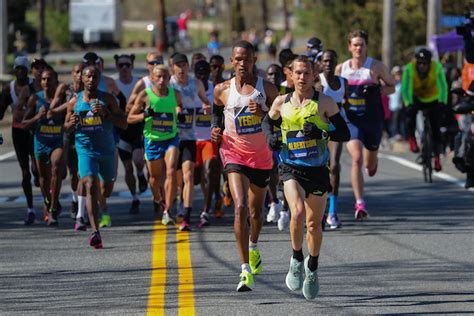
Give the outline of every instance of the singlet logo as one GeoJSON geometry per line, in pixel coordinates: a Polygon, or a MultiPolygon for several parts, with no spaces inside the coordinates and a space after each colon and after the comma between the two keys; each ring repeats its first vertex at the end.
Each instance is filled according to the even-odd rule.
{"type": "Polygon", "coordinates": [[[79,130],[83,131],[92,132],[96,132],[104,130],[102,125],[103,123],[101,116],[95,114],[91,111],[82,111],[80,112],[79,113],[79,130]]]}
{"type": "Polygon", "coordinates": [[[180,129],[190,129],[193,127],[194,113],[194,109],[190,109],[184,108],[181,113],[184,115],[185,115],[185,121],[184,123],[178,122],[177,125],[180,129]]]}
{"type": "Polygon", "coordinates": [[[352,112],[357,115],[363,115],[366,111],[366,100],[364,95],[361,90],[361,86],[353,86],[349,88],[352,91],[348,98],[348,101],[349,105],[348,110],[352,112]]]}
{"type": "Polygon", "coordinates": [[[44,138],[58,138],[62,137],[62,126],[61,124],[57,124],[53,119],[48,119],[50,120],[42,120],[39,127],[39,135],[44,138]]]}
{"type": "Polygon", "coordinates": [[[173,128],[173,124],[174,122],[172,113],[157,112],[153,114],[152,128],[153,130],[166,133],[167,132],[172,132],[173,128]]]}
{"type": "Polygon", "coordinates": [[[261,124],[261,119],[259,116],[252,114],[248,109],[248,105],[243,107],[237,107],[234,109],[235,123],[237,134],[241,135],[258,133],[262,131],[261,124]]]}

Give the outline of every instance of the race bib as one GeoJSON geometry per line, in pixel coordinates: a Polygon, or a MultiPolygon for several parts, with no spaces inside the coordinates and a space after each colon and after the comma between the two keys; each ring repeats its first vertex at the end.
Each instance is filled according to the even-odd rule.
{"type": "Polygon", "coordinates": [[[204,109],[200,108],[199,108],[197,109],[196,110],[196,126],[201,127],[210,127],[211,125],[211,115],[209,114],[204,114],[204,109]]]}
{"type": "Polygon", "coordinates": [[[165,113],[155,112],[153,116],[152,125],[152,129],[156,131],[165,133],[170,132],[172,132],[173,128],[173,114],[171,113],[165,113]]]}
{"type": "Polygon", "coordinates": [[[234,110],[235,122],[236,130],[238,135],[254,134],[262,131],[261,124],[261,119],[260,117],[249,112],[247,105],[243,107],[236,107],[234,110]]]}
{"type": "Polygon", "coordinates": [[[184,115],[185,115],[185,122],[182,123],[178,121],[177,124],[177,126],[181,129],[192,129],[193,127],[194,113],[194,109],[184,108],[181,113],[184,115]]]}
{"type": "Polygon", "coordinates": [[[97,114],[97,115],[91,112],[93,111],[83,111],[79,112],[79,119],[78,130],[85,132],[99,132],[103,131],[103,125],[102,117],[97,114]]]}
{"type": "Polygon", "coordinates": [[[288,155],[290,159],[298,159],[316,157],[318,154],[318,149],[316,140],[305,136],[302,130],[297,131],[288,131],[286,135],[287,141],[288,155]]]}
{"type": "Polygon", "coordinates": [[[42,121],[42,122],[39,129],[39,134],[42,138],[46,138],[53,139],[58,138],[58,139],[62,138],[62,125],[57,125],[52,119],[50,120],[46,120],[42,121]]]}

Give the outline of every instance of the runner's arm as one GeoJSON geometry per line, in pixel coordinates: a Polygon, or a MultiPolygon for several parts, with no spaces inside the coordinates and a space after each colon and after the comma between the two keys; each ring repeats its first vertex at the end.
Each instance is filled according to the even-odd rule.
{"type": "Polygon", "coordinates": [[[225,92],[229,87],[229,82],[227,81],[217,85],[214,90],[214,101],[212,114],[211,125],[211,140],[217,143],[221,142],[223,130],[225,129],[225,118],[224,114],[225,104],[224,96],[225,92]]]}
{"type": "Polygon", "coordinates": [[[50,105],[50,107],[48,113],[48,118],[51,118],[49,114],[49,112],[54,115],[62,114],[66,113],[67,109],[67,102],[61,105],[61,101],[65,99],[64,98],[67,88],[67,85],[63,84],[60,84],[58,88],[56,90],[55,95],[50,105]]]}
{"type": "Polygon", "coordinates": [[[274,126],[280,128],[282,120],[280,113],[280,108],[283,103],[283,97],[279,96],[274,101],[270,110],[266,115],[263,120],[261,126],[262,130],[265,135],[268,146],[269,145],[270,149],[275,150],[280,148],[281,144],[275,136],[274,131],[274,126]]]}
{"type": "Polygon", "coordinates": [[[39,112],[35,114],[36,105],[37,101],[37,97],[36,95],[32,95],[28,100],[27,107],[22,123],[26,129],[30,128],[44,115],[46,115],[46,110],[44,106],[43,106],[37,111],[39,112]]]}
{"type": "Polygon", "coordinates": [[[75,95],[70,101],[66,103],[67,107],[66,115],[65,120],[64,127],[67,132],[71,132],[74,131],[77,122],[76,115],[74,111],[75,106],[77,101],[77,97],[75,95]]]}
{"type": "Polygon", "coordinates": [[[134,105],[135,103],[135,101],[141,91],[145,90],[145,85],[143,79],[140,79],[135,85],[129,98],[126,108],[126,113],[129,113],[134,105]]]}
{"type": "Polygon", "coordinates": [[[122,110],[117,103],[116,99],[111,95],[107,94],[105,98],[107,105],[107,107],[109,111],[104,117],[111,121],[115,126],[119,128],[124,130],[128,127],[127,118],[125,114],[122,110]]]}
{"type": "Polygon", "coordinates": [[[8,85],[6,85],[3,90],[2,92],[2,96],[0,100],[0,120],[2,120],[4,116],[4,114],[9,104],[13,102],[12,101],[10,94],[10,86],[8,85]]]}
{"type": "Polygon", "coordinates": [[[181,93],[179,91],[175,90],[174,92],[175,94],[176,102],[177,114],[181,113],[183,106],[181,93]]]}
{"type": "Polygon", "coordinates": [[[147,95],[145,90],[140,91],[135,99],[134,104],[131,108],[128,114],[127,121],[130,124],[135,124],[144,121],[145,117],[144,109],[146,108],[147,103],[146,101],[147,95]]]}
{"type": "Polygon", "coordinates": [[[339,109],[337,105],[332,98],[327,96],[323,94],[320,100],[321,106],[324,110],[324,114],[329,120],[331,124],[331,128],[327,131],[328,137],[331,141],[340,142],[344,142],[349,141],[350,137],[350,133],[346,123],[340,113],[339,109]]]}
{"type": "Polygon", "coordinates": [[[388,68],[382,62],[378,61],[376,65],[377,73],[378,71],[379,81],[381,80],[383,84],[381,86],[380,90],[382,95],[389,95],[394,93],[395,91],[395,81],[388,68]]]}

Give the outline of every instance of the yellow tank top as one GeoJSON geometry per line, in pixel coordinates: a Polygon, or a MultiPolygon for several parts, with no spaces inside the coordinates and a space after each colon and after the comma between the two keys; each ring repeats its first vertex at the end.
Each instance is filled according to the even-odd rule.
{"type": "Polygon", "coordinates": [[[439,94],[438,89],[436,78],[436,65],[434,61],[431,61],[430,68],[429,72],[426,78],[420,79],[417,71],[416,70],[416,63],[414,60],[413,65],[413,96],[425,102],[430,102],[437,99],[439,94]]]}

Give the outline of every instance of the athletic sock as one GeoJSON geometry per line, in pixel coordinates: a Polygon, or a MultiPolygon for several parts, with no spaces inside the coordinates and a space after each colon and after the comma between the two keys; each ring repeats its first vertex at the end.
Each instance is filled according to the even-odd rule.
{"type": "Polygon", "coordinates": [[[298,250],[294,250],[293,248],[293,258],[298,261],[301,262],[304,260],[304,257],[302,249],[298,250]]]}
{"type": "Polygon", "coordinates": [[[310,271],[314,271],[317,270],[318,266],[318,260],[319,256],[313,256],[309,255],[308,266],[308,267],[310,271]]]}
{"type": "Polygon", "coordinates": [[[337,195],[330,194],[329,197],[329,203],[330,201],[329,208],[329,216],[335,216],[337,212],[337,195]]]}
{"type": "Polygon", "coordinates": [[[242,264],[241,267],[242,272],[246,271],[250,273],[251,273],[251,271],[250,267],[248,263],[244,263],[246,264],[242,264]]]}
{"type": "Polygon", "coordinates": [[[257,243],[255,243],[251,241],[249,241],[249,250],[256,250],[257,248],[257,243]]]}
{"type": "Polygon", "coordinates": [[[72,201],[76,203],[78,202],[78,198],[77,191],[71,191],[72,195],[72,201]]]}
{"type": "Polygon", "coordinates": [[[78,211],[76,217],[77,218],[84,218],[85,211],[86,205],[86,197],[84,196],[78,196],[78,211]]]}
{"type": "Polygon", "coordinates": [[[363,204],[366,202],[362,199],[357,199],[356,202],[356,204],[363,204]]]}
{"type": "Polygon", "coordinates": [[[190,218],[192,210],[192,207],[186,207],[185,210],[185,215],[184,220],[188,223],[190,223],[190,218]]]}

